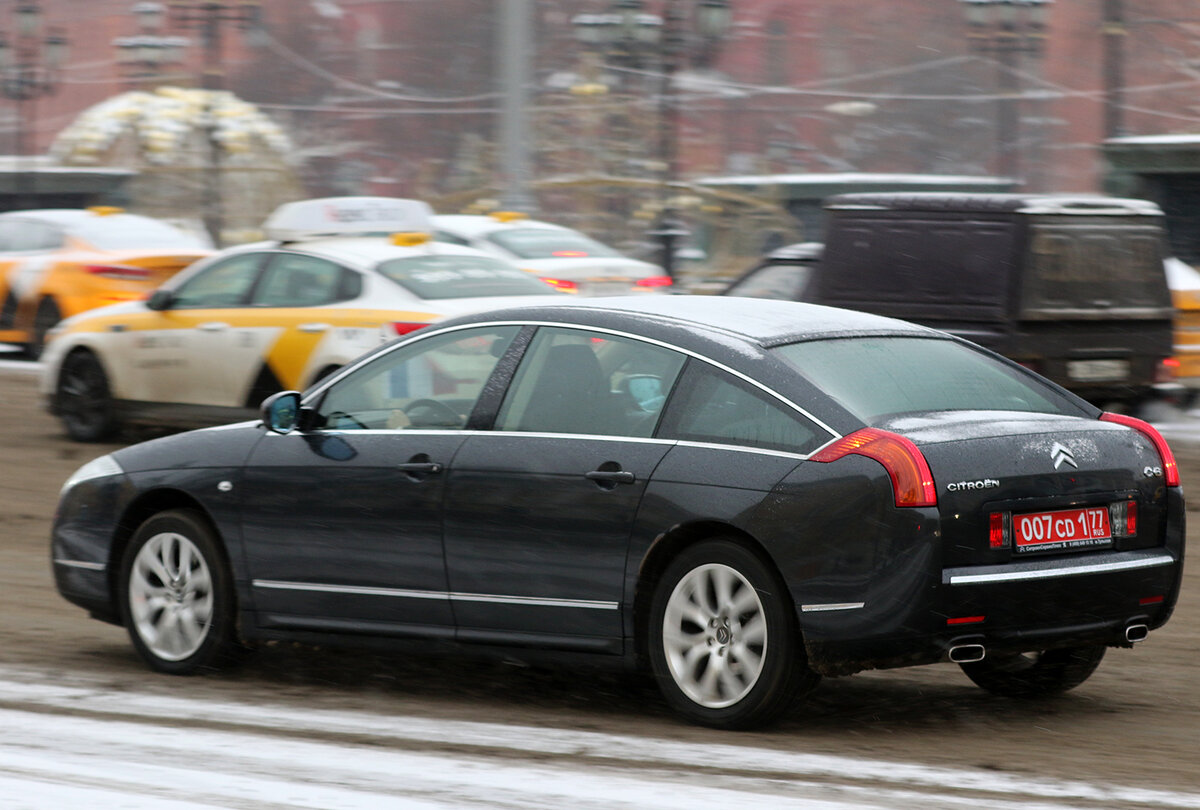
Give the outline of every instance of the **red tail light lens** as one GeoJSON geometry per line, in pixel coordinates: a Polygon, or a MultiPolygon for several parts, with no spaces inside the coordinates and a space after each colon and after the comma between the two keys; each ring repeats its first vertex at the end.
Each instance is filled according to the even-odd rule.
{"type": "Polygon", "coordinates": [[[1169,357],[1161,360],[1156,367],[1154,381],[1157,383],[1167,383],[1172,382],[1179,371],[1182,365],[1180,360],[1175,357],[1169,357]]]}
{"type": "Polygon", "coordinates": [[[559,279],[544,277],[541,280],[552,287],[563,292],[574,293],[578,293],[578,286],[575,282],[559,279]]]}
{"type": "Polygon", "coordinates": [[[1165,482],[1168,487],[1176,487],[1180,485],[1179,473],[1176,461],[1166,441],[1162,436],[1152,425],[1139,419],[1122,414],[1105,412],[1099,417],[1101,421],[1112,422],[1130,427],[1142,433],[1154,446],[1160,458],[1165,482]]]}
{"type": "Polygon", "coordinates": [[[812,456],[812,460],[825,463],[834,461],[850,454],[856,454],[871,458],[880,463],[888,473],[893,487],[895,505],[899,507],[924,507],[937,505],[936,490],[932,473],[922,453],[911,441],[899,435],[874,428],[865,428],[836,441],[812,456]]]}
{"type": "Polygon", "coordinates": [[[397,336],[404,335],[413,332],[429,325],[427,322],[393,322],[389,325],[397,336]]]}
{"type": "Polygon", "coordinates": [[[1007,512],[994,512],[989,514],[989,546],[994,549],[1005,548],[1010,545],[1011,527],[1011,514],[1007,512]]]}
{"type": "Polygon", "coordinates": [[[647,288],[651,288],[668,287],[673,285],[673,281],[671,277],[665,276],[655,276],[638,279],[635,283],[636,287],[647,288]]]}
{"type": "Polygon", "coordinates": [[[151,271],[145,268],[117,265],[88,265],[84,268],[87,273],[115,280],[144,281],[151,277],[151,271]]]}

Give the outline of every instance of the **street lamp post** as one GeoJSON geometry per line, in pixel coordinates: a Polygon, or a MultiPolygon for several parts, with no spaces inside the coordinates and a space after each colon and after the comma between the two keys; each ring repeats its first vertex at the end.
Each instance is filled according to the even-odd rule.
{"type": "Polygon", "coordinates": [[[1021,53],[1040,57],[1044,49],[1046,17],[1053,0],[961,0],[969,26],[968,41],[973,51],[995,54],[998,68],[997,82],[999,93],[997,113],[997,174],[1020,181],[1021,168],[1019,139],[1020,127],[1018,64],[1021,53]]]}
{"type": "Polygon", "coordinates": [[[143,85],[155,81],[161,76],[163,69],[169,66],[183,64],[184,50],[190,42],[187,38],[163,35],[162,31],[165,23],[166,7],[163,3],[144,0],[132,6],[131,12],[137,21],[140,33],[134,36],[114,38],[113,44],[117,51],[119,64],[126,70],[128,77],[137,85],[143,85]]]}
{"type": "Polygon", "coordinates": [[[41,9],[36,0],[19,0],[13,12],[17,30],[11,42],[5,35],[0,34],[0,89],[5,97],[17,103],[15,138],[15,151],[17,163],[15,176],[18,207],[24,206],[27,196],[24,160],[29,151],[27,137],[30,132],[36,133],[36,99],[50,95],[57,89],[60,69],[66,58],[68,40],[60,28],[48,28],[43,37],[41,9]]]}
{"type": "Polygon", "coordinates": [[[222,49],[222,25],[231,22],[243,30],[248,30],[259,24],[260,8],[258,0],[241,0],[237,2],[216,0],[171,0],[169,8],[174,22],[182,27],[199,29],[203,48],[203,72],[200,87],[209,91],[209,105],[203,121],[208,147],[208,165],[205,174],[203,211],[205,226],[217,247],[223,244],[222,232],[224,219],[221,186],[221,160],[220,145],[216,137],[216,119],[212,106],[215,92],[224,88],[223,71],[220,66],[222,49]]]}
{"type": "Polygon", "coordinates": [[[658,152],[662,205],[654,225],[648,234],[660,246],[660,262],[666,276],[676,278],[675,253],[677,241],[689,235],[672,204],[673,187],[679,180],[679,130],[680,104],[676,89],[678,72],[686,63],[704,67],[712,64],[718,47],[731,25],[731,0],[665,0],[662,17],[645,12],[643,0],[614,0],[608,13],[579,15],[573,20],[578,38],[584,45],[600,49],[610,63],[623,67],[638,69],[657,67],[660,79],[658,87],[658,152]]]}

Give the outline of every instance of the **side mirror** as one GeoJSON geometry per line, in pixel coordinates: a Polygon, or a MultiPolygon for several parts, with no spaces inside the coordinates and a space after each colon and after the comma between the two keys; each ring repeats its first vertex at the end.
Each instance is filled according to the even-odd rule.
{"type": "Polygon", "coordinates": [[[170,308],[174,300],[174,295],[171,290],[159,288],[154,291],[147,300],[146,305],[149,309],[156,311],[163,311],[170,308]]]}
{"type": "Polygon", "coordinates": [[[267,429],[273,432],[281,434],[288,434],[297,428],[299,420],[301,397],[301,393],[294,391],[283,391],[272,395],[265,399],[261,406],[262,422],[267,429]]]}

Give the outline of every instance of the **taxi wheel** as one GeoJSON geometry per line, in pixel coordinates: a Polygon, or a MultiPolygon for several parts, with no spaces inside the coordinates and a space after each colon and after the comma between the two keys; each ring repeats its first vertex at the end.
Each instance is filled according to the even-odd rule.
{"type": "Polygon", "coordinates": [[[61,311],[53,299],[47,298],[41,301],[36,312],[33,324],[30,343],[26,346],[26,354],[33,359],[39,359],[45,347],[46,334],[62,319],[61,311]]]}
{"type": "Polygon", "coordinates": [[[975,684],[992,693],[1007,697],[1032,698],[1053,696],[1067,691],[1081,684],[1091,676],[1105,655],[1106,647],[1102,645],[1089,645],[1036,652],[987,657],[980,661],[959,664],[963,671],[975,684]]]}
{"type": "Polygon", "coordinates": [[[90,351],[78,350],[65,357],[59,376],[56,393],[56,403],[60,418],[68,435],[74,440],[84,442],[97,442],[112,437],[119,428],[105,372],[98,359],[90,351]]]}
{"type": "Polygon", "coordinates": [[[666,568],[654,594],[650,608],[649,653],[653,671],[665,700],[681,715],[694,722],[718,728],[739,729],[761,726],[782,719],[797,701],[815,687],[821,678],[808,667],[794,610],[784,585],[771,567],[751,550],[732,540],[718,539],[702,542],[683,551],[666,568]]]}
{"type": "Polygon", "coordinates": [[[202,515],[191,509],[162,511],[143,522],[124,552],[120,575],[120,608],[123,622],[138,653],[154,670],[182,676],[219,668],[234,662],[242,648],[236,638],[236,611],[232,578],[216,535],[202,515]]]}

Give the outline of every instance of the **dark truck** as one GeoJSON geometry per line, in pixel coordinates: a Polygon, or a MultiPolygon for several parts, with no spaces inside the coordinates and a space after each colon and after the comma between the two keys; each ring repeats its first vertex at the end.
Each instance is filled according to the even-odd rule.
{"type": "Polygon", "coordinates": [[[1163,267],[1163,213],[1149,201],[1086,195],[931,193],[849,193],[827,198],[824,246],[809,243],[780,249],[733,284],[723,294],[802,300],[896,317],[956,334],[1011,358],[1098,404],[1139,402],[1170,381],[1173,307],[1163,267]]]}

